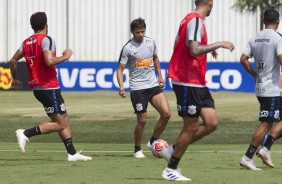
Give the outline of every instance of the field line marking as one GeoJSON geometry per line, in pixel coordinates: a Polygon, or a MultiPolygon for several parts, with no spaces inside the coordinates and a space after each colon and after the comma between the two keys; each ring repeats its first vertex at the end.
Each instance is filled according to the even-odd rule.
{"type": "MultiPolygon", "coordinates": [[[[243,153],[246,151],[227,150],[223,150],[219,151],[215,150],[211,151],[207,151],[203,150],[204,151],[186,151],[186,153],[228,153],[232,154],[243,153]]],[[[131,153],[134,151],[119,151],[115,150],[105,151],[86,150],[81,152],[88,153],[131,153]]],[[[57,153],[64,153],[67,151],[63,150],[26,150],[26,152],[34,152],[57,153]]],[[[0,150],[0,152],[19,152],[19,150],[0,150]]],[[[282,151],[270,151],[271,153],[278,154],[282,154],[282,151]]],[[[145,152],[152,152],[150,151],[142,151],[145,152]]]]}

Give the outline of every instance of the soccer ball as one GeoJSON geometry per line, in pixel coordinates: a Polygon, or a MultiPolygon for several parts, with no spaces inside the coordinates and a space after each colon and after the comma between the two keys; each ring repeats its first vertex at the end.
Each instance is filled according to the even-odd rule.
{"type": "Polygon", "coordinates": [[[168,148],[169,146],[169,145],[166,141],[161,139],[159,139],[155,140],[152,144],[152,153],[155,157],[160,158],[162,158],[162,152],[164,148],[168,148]]]}

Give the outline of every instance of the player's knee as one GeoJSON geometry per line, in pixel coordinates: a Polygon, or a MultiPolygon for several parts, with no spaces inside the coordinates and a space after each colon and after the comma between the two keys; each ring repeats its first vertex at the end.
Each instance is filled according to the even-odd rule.
{"type": "Polygon", "coordinates": [[[218,128],[218,122],[216,121],[211,123],[208,125],[208,130],[210,133],[214,131],[218,128]]]}
{"type": "Polygon", "coordinates": [[[161,115],[161,117],[167,120],[169,120],[171,116],[171,112],[169,111],[166,112],[161,115]]]}

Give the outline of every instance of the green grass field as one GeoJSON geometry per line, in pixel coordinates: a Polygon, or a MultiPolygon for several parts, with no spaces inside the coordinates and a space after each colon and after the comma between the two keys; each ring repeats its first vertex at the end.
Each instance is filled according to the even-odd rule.
{"type": "MultiPolygon", "coordinates": [[[[150,105],[148,111],[148,121],[146,126],[143,140],[146,159],[136,159],[132,157],[133,143],[133,129],[135,125],[135,119],[129,98],[121,99],[116,92],[63,92],[70,118],[72,130],[72,135],[77,150],[83,149],[83,153],[93,157],[92,162],[79,162],[71,163],[66,161],[66,154],[64,146],[57,134],[52,134],[32,137],[27,145],[25,154],[19,153],[14,132],[19,128],[27,128],[32,127],[41,121],[48,119],[43,109],[33,96],[32,92],[22,92],[0,91],[0,98],[2,105],[0,116],[0,183],[38,183],[42,184],[46,183],[111,184],[141,184],[169,183],[161,179],[161,174],[166,165],[164,159],[157,159],[145,148],[145,144],[151,136],[158,115],[150,105]]],[[[259,158],[254,158],[257,166],[262,168],[262,171],[252,171],[241,169],[238,163],[247,148],[254,130],[258,125],[258,102],[253,94],[219,92],[212,94],[216,103],[217,114],[220,122],[218,130],[195,144],[189,147],[179,166],[182,170],[183,175],[192,178],[192,183],[198,184],[266,184],[281,184],[280,177],[282,170],[282,146],[279,140],[272,148],[272,159],[276,167],[271,169],[262,164],[259,158]]],[[[174,94],[169,92],[167,96],[172,110],[172,117],[162,137],[172,145],[182,126],[182,121],[177,115],[174,94]]]]}

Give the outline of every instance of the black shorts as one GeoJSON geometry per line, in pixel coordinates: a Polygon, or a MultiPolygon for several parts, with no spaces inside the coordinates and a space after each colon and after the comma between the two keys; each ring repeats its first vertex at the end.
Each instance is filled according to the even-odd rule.
{"type": "Polygon", "coordinates": [[[131,91],[130,94],[131,100],[134,110],[135,113],[140,114],[147,111],[148,102],[152,99],[152,97],[159,94],[163,92],[162,88],[160,86],[156,86],[156,87],[146,89],[138,90],[131,91]]]}
{"type": "Polygon", "coordinates": [[[202,87],[204,88],[198,87],[185,86],[173,84],[173,89],[175,93],[177,101],[177,105],[178,115],[182,117],[186,116],[193,117],[199,117],[202,108],[215,108],[214,101],[207,87],[202,87]]]}
{"type": "Polygon", "coordinates": [[[66,108],[65,106],[63,97],[62,97],[60,89],[52,89],[48,90],[33,90],[34,95],[39,102],[41,102],[48,116],[51,116],[58,113],[61,114],[65,114],[66,112],[66,108]]]}
{"type": "Polygon", "coordinates": [[[280,96],[275,96],[277,97],[257,97],[258,100],[260,104],[259,121],[270,122],[278,122],[280,119],[281,114],[282,110],[281,111],[282,105],[282,101],[280,96]]]}

